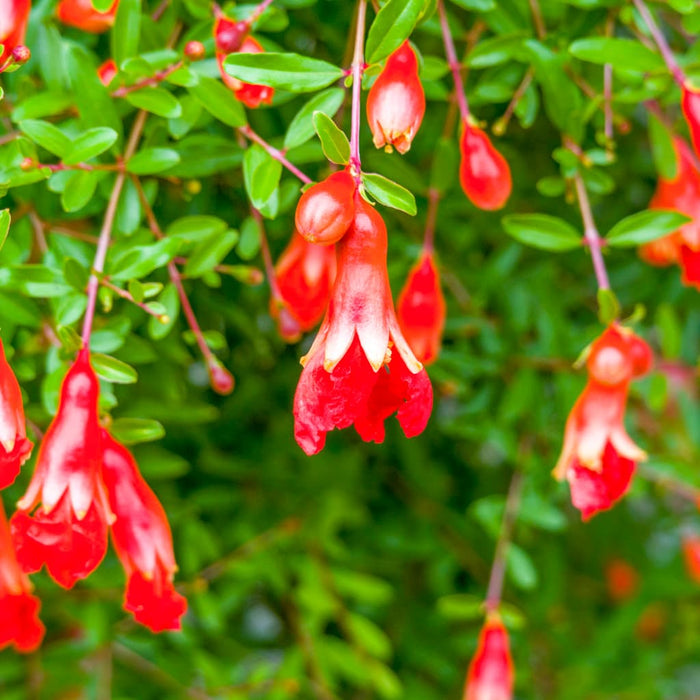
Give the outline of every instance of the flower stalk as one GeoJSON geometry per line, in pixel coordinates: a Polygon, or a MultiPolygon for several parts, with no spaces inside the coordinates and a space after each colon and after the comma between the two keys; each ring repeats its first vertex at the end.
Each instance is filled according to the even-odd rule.
{"type": "Polygon", "coordinates": [[[467,122],[470,114],[465,89],[463,78],[461,72],[462,66],[457,57],[454,41],[449,26],[447,15],[442,0],[438,0],[438,9],[441,28],[448,64],[452,73],[455,86],[455,93],[461,116],[463,122],[467,122]]]}
{"type": "Polygon", "coordinates": [[[359,0],[357,16],[354,51],[352,66],[353,85],[352,90],[350,155],[350,165],[352,174],[359,186],[360,183],[361,165],[360,152],[361,91],[363,74],[365,66],[363,53],[366,15],[366,0],[359,0]]]}

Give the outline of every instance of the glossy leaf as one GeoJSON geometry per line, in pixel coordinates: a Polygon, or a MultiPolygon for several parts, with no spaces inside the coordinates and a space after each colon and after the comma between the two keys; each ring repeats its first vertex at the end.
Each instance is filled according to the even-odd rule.
{"type": "Polygon", "coordinates": [[[561,252],[579,248],[582,244],[582,238],[580,233],[563,219],[543,214],[508,215],[502,219],[503,229],[511,236],[520,242],[533,247],[554,252],[561,252]]]}
{"type": "Polygon", "coordinates": [[[313,127],[321,142],[322,148],[325,155],[331,162],[342,165],[346,165],[349,161],[350,157],[350,145],[346,135],[324,112],[317,111],[313,113],[313,127]]]}

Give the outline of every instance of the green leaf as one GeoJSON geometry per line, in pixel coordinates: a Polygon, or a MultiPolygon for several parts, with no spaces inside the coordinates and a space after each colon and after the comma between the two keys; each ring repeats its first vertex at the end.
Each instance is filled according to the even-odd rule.
{"type": "Polygon", "coordinates": [[[484,615],[484,600],[474,595],[466,594],[452,594],[443,596],[437,600],[437,611],[444,617],[451,620],[469,621],[481,619],[484,615]]]}
{"type": "Polygon", "coordinates": [[[237,231],[233,230],[229,230],[222,234],[218,232],[201,242],[195,249],[189,257],[184,270],[185,274],[190,277],[197,277],[211,270],[222,261],[239,240],[239,235],[237,231]]]}
{"type": "Polygon", "coordinates": [[[86,161],[108,150],[118,140],[118,133],[111,128],[103,127],[90,129],[76,138],[68,155],[63,158],[63,162],[68,165],[72,165],[86,161]]]}
{"type": "Polygon", "coordinates": [[[620,305],[614,292],[610,289],[599,289],[597,293],[598,308],[599,306],[598,315],[599,319],[602,324],[607,325],[619,318],[620,312],[620,305]]]}
{"type": "Polygon", "coordinates": [[[4,209],[0,211],[0,250],[1,250],[7,238],[9,231],[11,220],[10,209],[4,209]]]}
{"type": "Polygon", "coordinates": [[[486,12],[494,10],[497,6],[495,0],[452,0],[453,3],[467,10],[481,12],[486,12]]]}
{"type": "Polygon", "coordinates": [[[672,232],[693,219],[674,210],[646,210],[626,217],[617,223],[609,232],[605,238],[606,243],[613,247],[623,248],[637,246],[659,238],[672,232]]]}
{"type": "Polygon", "coordinates": [[[215,118],[231,127],[241,127],[247,124],[245,112],[243,107],[230,90],[221,81],[200,75],[199,83],[188,88],[189,92],[201,106],[205,108],[215,118]]]}
{"type": "Polygon", "coordinates": [[[458,165],[458,159],[459,153],[452,139],[442,137],[438,140],[432,163],[430,186],[442,194],[444,194],[454,183],[458,165]]]}
{"type": "Polygon", "coordinates": [[[470,66],[476,68],[483,68],[502,64],[513,59],[517,52],[522,50],[523,42],[525,36],[524,32],[493,37],[484,40],[480,40],[468,55],[466,63],[470,66]]]}
{"type": "Polygon", "coordinates": [[[506,558],[507,564],[507,573],[514,584],[519,588],[526,590],[532,590],[537,586],[538,580],[538,573],[529,555],[520,547],[511,542],[508,547],[508,553],[506,558]]]}
{"type": "Polygon", "coordinates": [[[282,171],[282,165],[257,144],[253,144],[245,153],[243,164],[244,184],[253,206],[259,209],[271,198],[278,186],[282,171]]]}
{"type": "Polygon", "coordinates": [[[127,171],[139,175],[154,174],[167,169],[177,164],[180,160],[180,156],[175,150],[166,148],[147,148],[138,152],[127,162],[126,167],[127,171]]]}
{"type": "Polygon", "coordinates": [[[165,118],[177,118],[181,116],[182,112],[181,106],[177,99],[169,92],[163,88],[157,87],[150,87],[126,94],[126,100],[134,106],[165,118]]]}
{"type": "Polygon", "coordinates": [[[656,52],[636,40],[607,37],[593,37],[574,41],[569,48],[570,53],[579,59],[598,64],[604,64],[608,63],[619,69],[643,72],[652,71],[664,68],[663,58],[656,52]]]}
{"type": "Polygon", "coordinates": [[[582,243],[582,237],[576,229],[560,218],[542,214],[517,214],[507,216],[502,219],[502,224],[506,232],[521,243],[544,250],[561,252],[580,247],[582,243]]]}
{"type": "Polygon", "coordinates": [[[65,351],[71,353],[79,351],[82,347],[82,340],[79,334],[70,326],[60,326],[56,329],[56,333],[65,351]]]}
{"type": "Polygon", "coordinates": [[[284,141],[284,149],[288,150],[301,145],[314,136],[314,126],[312,120],[313,114],[317,111],[333,116],[341,106],[346,92],[340,88],[330,88],[316,95],[307,102],[295,116],[290,123],[284,141]]]}
{"type": "Polygon", "coordinates": [[[346,135],[326,114],[320,111],[313,112],[313,127],[321,142],[323,151],[327,159],[336,164],[345,165],[349,162],[350,156],[350,145],[346,135]]]}
{"type": "Polygon", "coordinates": [[[181,246],[181,240],[166,238],[150,245],[138,246],[132,246],[114,261],[110,260],[110,276],[116,280],[128,280],[132,278],[142,278],[171,261],[181,246]]]}
{"type": "Polygon", "coordinates": [[[161,423],[153,419],[133,418],[118,418],[113,421],[109,428],[109,432],[115,439],[124,444],[129,445],[152,441],[161,439],[165,434],[165,430],[161,423]]]}
{"type": "Polygon", "coordinates": [[[119,67],[125,59],[138,54],[141,25],[141,0],[120,0],[111,34],[111,54],[119,67]]]}
{"type": "Polygon", "coordinates": [[[269,52],[253,54],[238,53],[229,55],[225,60],[224,67],[227,73],[241,80],[252,84],[265,85],[296,92],[306,92],[322,88],[343,77],[343,72],[340,68],[324,61],[292,53],[274,53],[269,52]]]}
{"type": "Polygon", "coordinates": [[[385,58],[401,45],[410,35],[414,28],[425,5],[425,0],[389,0],[380,9],[370,27],[367,38],[365,51],[368,63],[375,63],[385,58]]]}
{"type": "Polygon", "coordinates": [[[676,178],[678,170],[678,158],[673,141],[673,135],[664,123],[663,123],[655,116],[653,112],[648,112],[649,116],[648,123],[652,153],[657,171],[661,177],[667,180],[672,180],[676,178]]]}
{"type": "Polygon", "coordinates": [[[362,181],[365,188],[377,201],[386,206],[394,208],[404,212],[412,216],[416,214],[417,209],[414,195],[409,190],[381,175],[374,173],[362,173],[362,181]]]}
{"type": "Polygon", "coordinates": [[[111,356],[100,353],[91,353],[91,359],[92,365],[96,374],[103,379],[109,382],[123,384],[128,384],[135,383],[138,378],[136,370],[126,363],[111,356]]]}
{"type": "Polygon", "coordinates": [[[67,155],[72,149],[73,145],[69,137],[64,134],[59,128],[48,122],[30,119],[20,122],[19,126],[20,130],[36,143],[48,151],[60,157],[67,155]]]}
{"type": "Polygon", "coordinates": [[[67,212],[74,212],[81,209],[92,199],[97,185],[98,177],[96,171],[88,171],[80,170],[72,173],[66,184],[65,188],[61,196],[61,202],[63,209],[67,212]]]}
{"type": "Polygon", "coordinates": [[[228,224],[223,220],[214,216],[206,215],[196,215],[183,217],[174,221],[168,225],[166,232],[169,237],[178,238],[188,243],[198,242],[203,238],[208,238],[215,234],[223,234],[228,228],[228,224]]]}

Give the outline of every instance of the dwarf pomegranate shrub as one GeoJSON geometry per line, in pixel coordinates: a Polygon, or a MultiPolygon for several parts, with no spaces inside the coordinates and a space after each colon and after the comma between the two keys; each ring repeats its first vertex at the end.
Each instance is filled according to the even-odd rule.
{"type": "Polygon", "coordinates": [[[700,29],[700,6],[687,0],[354,0],[275,0],[220,4],[191,0],[0,0],[0,698],[194,698],[478,700],[622,698],[692,700],[700,687],[700,625],[696,611],[700,581],[700,159],[700,75],[695,38],[700,29]]]}

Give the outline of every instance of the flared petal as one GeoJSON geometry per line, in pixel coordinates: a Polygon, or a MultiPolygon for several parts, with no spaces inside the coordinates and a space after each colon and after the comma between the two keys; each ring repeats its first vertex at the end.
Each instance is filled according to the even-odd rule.
{"type": "Polygon", "coordinates": [[[154,632],[160,632],[181,629],[181,619],[187,609],[187,600],[181,595],[175,591],[172,581],[172,576],[159,567],[149,579],[137,571],[133,572],[128,580],[125,596],[124,609],[132,613],[136,621],[144,625],[154,632]]]}
{"type": "Polygon", "coordinates": [[[41,643],[45,632],[45,628],[38,616],[41,605],[37,597],[29,593],[24,592],[16,595],[7,595],[0,593],[0,649],[12,644],[18,652],[28,653],[37,649],[41,643]]]}

